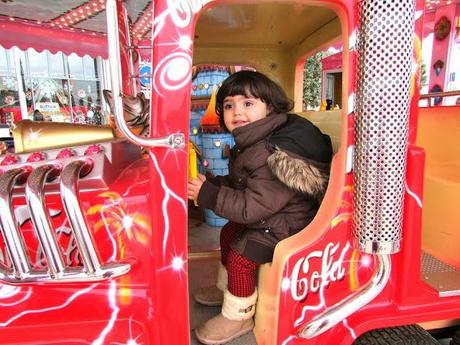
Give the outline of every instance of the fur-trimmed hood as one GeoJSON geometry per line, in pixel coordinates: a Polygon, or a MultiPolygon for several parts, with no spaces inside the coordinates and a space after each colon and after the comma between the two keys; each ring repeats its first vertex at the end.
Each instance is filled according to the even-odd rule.
{"type": "Polygon", "coordinates": [[[288,119],[286,123],[272,134],[269,140],[273,152],[268,159],[268,166],[276,177],[287,186],[301,193],[308,195],[317,201],[321,201],[324,195],[328,182],[330,165],[332,157],[332,147],[330,137],[324,134],[315,126],[311,122],[306,119],[294,114],[288,114],[288,119]]]}

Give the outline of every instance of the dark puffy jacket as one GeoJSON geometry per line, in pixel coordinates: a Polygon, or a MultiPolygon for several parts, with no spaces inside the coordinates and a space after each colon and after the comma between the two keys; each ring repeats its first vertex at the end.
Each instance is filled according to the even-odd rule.
{"type": "Polygon", "coordinates": [[[199,201],[200,205],[233,222],[245,225],[245,229],[237,240],[231,244],[232,248],[242,255],[260,264],[271,261],[276,243],[302,229],[314,218],[327,186],[332,150],[330,138],[324,134],[308,120],[292,114],[271,114],[265,118],[236,129],[233,132],[236,144],[232,150],[229,163],[229,175],[206,180],[199,193],[199,201]]]}

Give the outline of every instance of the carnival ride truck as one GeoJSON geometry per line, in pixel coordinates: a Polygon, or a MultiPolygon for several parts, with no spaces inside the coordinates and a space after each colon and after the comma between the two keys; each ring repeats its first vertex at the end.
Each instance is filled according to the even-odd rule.
{"type": "MultiPolygon", "coordinates": [[[[260,267],[258,286],[259,290],[254,333],[258,345],[335,344],[436,344],[434,339],[421,325],[443,320],[442,328],[460,318],[460,232],[456,215],[460,198],[459,123],[459,107],[418,108],[421,52],[420,43],[423,2],[406,0],[254,1],[156,0],[151,7],[152,46],[140,47],[130,33],[130,24],[122,1],[108,0],[105,4],[113,111],[122,139],[114,137],[110,129],[54,123],[19,123],[15,130],[15,154],[2,157],[0,169],[0,227],[1,231],[0,304],[0,344],[190,344],[189,262],[187,238],[188,210],[186,195],[191,77],[194,64],[248,65],[278,81],[295,102],[295,112],[306,117],[331,136],[335,150],[327,192],[315,220],[303,230],[277,245],[272,263],[260,267]],[[343,44],[342,59],[341,110],[302,112],[302,78],[305,58],[339,41],[343,44]],[[122,97],[137,94],[134,52],[146,48],[151,54],[150,137],[136,136],[125,122],[122,97]]],[[[42,25],[50,37],[69,45],[92,43],[66,40],[65,29],[47,27],[42,25]]],[[[7,42],[8,31],[20,30],[22,23],[2,21],[1,45],[7,42]]],[[[460,345],[458,332],[451,344],[460,345]]]]}

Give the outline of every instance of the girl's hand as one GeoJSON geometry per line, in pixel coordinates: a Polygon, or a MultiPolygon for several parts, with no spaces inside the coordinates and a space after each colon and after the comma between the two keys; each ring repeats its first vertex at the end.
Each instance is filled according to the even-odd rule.
{"type": "Polygon", "coordinates": [[[188,183],[187,190],[188,188],[188,198],[191,200],[196,200],[198,197],[199,192],[206,178],[203,174],[198,174],[198,178],[189,180],[188,183]]]}

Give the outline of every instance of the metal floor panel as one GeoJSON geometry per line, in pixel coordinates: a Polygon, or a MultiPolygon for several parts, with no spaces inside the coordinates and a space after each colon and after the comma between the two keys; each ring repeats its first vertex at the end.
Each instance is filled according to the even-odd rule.
{"type": "Polygon", "coordinates": [[[422,280],[438,292],[440,297],[460,296],[460,268],[454,266],[441,261],[432,255],[422,251],[421,276],[422,280]]]}

